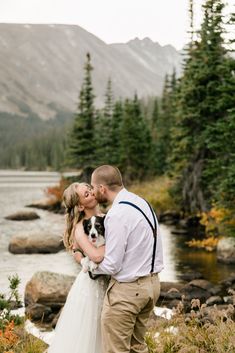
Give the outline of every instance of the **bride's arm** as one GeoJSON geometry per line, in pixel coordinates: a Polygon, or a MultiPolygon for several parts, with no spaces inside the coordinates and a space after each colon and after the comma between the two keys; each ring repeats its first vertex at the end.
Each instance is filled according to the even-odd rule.
{"type": "MultiPolygon", "coordinates": [[[[92,261],[96,263],[100,263],[102,261],[104,257],[105,248],[106,247],[102,246],[98,248],[94,247],[89,241],[87,236],[84,232],[83,227],[81,223],[78,223],[75,230],[75,238],[76,242],[82,250],[92,261]]],[[[82,257],[75,253],[75,257],[76,261],[80,262],[82,257]]]]}

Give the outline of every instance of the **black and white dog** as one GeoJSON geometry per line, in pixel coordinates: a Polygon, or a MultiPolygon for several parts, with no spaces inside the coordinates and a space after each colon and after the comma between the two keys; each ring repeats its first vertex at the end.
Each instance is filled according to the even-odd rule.
{"type": "MultiPolygon", "coordinates": [[[[84,231],[87,235],[90,242],[97,248],[105,244],[104,231],[104,217],[98,216],[93,216],[89,219],[85,220],[83,220],[83,225],[84,231]]],[[[88,256],[87,256],[81,260],[81,264],[84,272],[91,271],[97,268],[98,266],[97,264],[90,260],[88,256]]]]}

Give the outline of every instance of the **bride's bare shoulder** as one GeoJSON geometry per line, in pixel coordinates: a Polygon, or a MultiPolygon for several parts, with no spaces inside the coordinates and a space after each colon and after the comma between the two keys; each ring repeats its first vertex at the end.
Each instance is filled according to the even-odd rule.
{"type": "Polygon", "coordinates": [[[80,232],[84,233],[83,222],[83,220],[82,220],[76,224],[75,229],[75,233],[80,233],[80,232]]]}

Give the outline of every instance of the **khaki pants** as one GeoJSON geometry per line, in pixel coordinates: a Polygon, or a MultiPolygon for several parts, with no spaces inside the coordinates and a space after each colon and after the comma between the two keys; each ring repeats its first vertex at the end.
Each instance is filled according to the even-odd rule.
{"type": "Polygon", "coordinates": [[[151,312],[160,294],[160,283],[157,274],[155,274],[139,278],[139,279],[133,282],[121,283],[113,279],[112,278],[105,296],[103,308],[101,316],[101,322],[103,353],[149,353],[145,343],[144,338],[146,331],[146,326],[151,312]]]}

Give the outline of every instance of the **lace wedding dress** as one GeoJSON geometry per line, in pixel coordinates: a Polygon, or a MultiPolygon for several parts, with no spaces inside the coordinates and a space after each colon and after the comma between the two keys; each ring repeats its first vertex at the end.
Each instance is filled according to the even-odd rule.
{"type": "Polygon", "coordinates": [[[90,279],[89,275],[81,270],[71,288],[64,306],[56,326],[55,333],[52,343],[48,349],[48,353],[102,353],[101,342],[100,319],[104,296],[108,283],[107,277],[102,276],[95,280],[90,279]]]}

